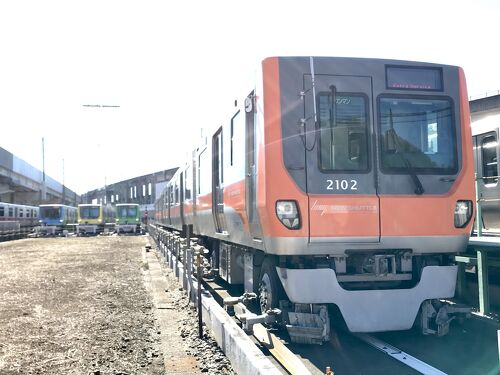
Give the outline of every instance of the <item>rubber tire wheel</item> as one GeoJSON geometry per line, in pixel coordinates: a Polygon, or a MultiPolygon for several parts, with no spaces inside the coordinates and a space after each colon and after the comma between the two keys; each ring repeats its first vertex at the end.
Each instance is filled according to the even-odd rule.
{"type": "Polygon", "coordinates": [[[266,311],[262,311],[272,308],[279,308],[279,302],[283,297],[285,293],[280,280],[277,274],[276,269],[276,264],[273,258],[269,257],[266,257],[261,267],[259,279],[258,295],[259,306],[262,314],[266,311]],[[260,294],[264,284],[266,289],[270,289],[270,291],[267,295],[267,301],[263,302],[262,299],[266,298],[260,294]],[[262,307],[264,302],[268,309],[262,307]]]}

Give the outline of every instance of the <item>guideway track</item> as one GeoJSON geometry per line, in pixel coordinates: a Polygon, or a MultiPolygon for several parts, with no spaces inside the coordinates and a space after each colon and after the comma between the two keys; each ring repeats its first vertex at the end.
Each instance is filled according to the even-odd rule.
{"type": "MultiPolygon", "coordinates": [[[[221,332],[231,325],[230,331],[237,332],[237,338],[248,337],[220,305],[225,298],[232,297],[227,290],[212,281],[202,280],[203,284],[202,290],[211,290],[212,296],[205,292],[202,293],[202,310],[203,320],[213,332],[219,345],[231,362],[237,373],[282,373],[269,360],[265,361],[265,356],[256,354],[259,350],[256,345],[249,340],[244,340],[245,350],[241,354],[242,346],[238,355],[245,354],[249,350],[252,354],[252,370],[247,369],[241,370],[249,363],[243,364],[233,363],[233,359],[241,361],[241,358],[227,351],[233,348],[227,342],[226,332],[221,332]],[[255,367],[256,362],[261,362],[265,368],[265,372],[261,369],[255,367]],[[254,349],[249,348],[250,342],[254,349]],[[219,323],[214,321],[220,319],[219,323]]],[[[150,233],[157,242],[160,253],[175,272],[191,299],[195,303],[198,287],[196,279],[195,257],[195,247],[198,254],[205,249],[200,245],[188,246],[186,240],[177,234],[150,225],[150,233]]],[[[253,330],[254,337],[275,359],[289,374],[321,373],[329,365],[335,370],[334,364],[326,364],[321,370],[313,364],[314,371],[310,371],[311,366],[304,366],[304,360],[308,357],[294,351],[297,346],[285,344],[283,339],[268,330],[261,324],[254,324],[253,330]]],[[[392,371],[401,371],[414,372],[406,366],[412,367],[415,371],[426,374],[445,374],[443,372],[434,368],[415,358],[408,360],[410,356],[390,345],[377,340],[377,346],[388,348],[390,352],[399,352],[407,359],[402,362],[405,366],[399,365],[388,356],[392,371]],[[414,363],[419,363],[420,367],[413,366],[414,363]]],[[[368,336],[355,336],[364,339],[364,343],[374,346],[375,338],[368,336]]],[[[322,345],[322,350],[329,346],[329,350],[334,350],[334,345],[322,345]]],[[[244,304],[239,303],[239,309],[248,309],[244,304]]],[[[306,344],[299,347],[311,347],[306,344]]],[[[374,374],[378,372],[367,372],[374,374]]]]}

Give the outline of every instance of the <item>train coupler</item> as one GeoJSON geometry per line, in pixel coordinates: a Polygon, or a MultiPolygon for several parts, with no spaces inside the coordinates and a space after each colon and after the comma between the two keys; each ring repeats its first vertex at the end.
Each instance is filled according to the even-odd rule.
{"type": "Polygon", "coordinates": [[[471,308],[469,307],[457,304],[450,304],[436,300],[425,300],[422,304],[420,311],[420,322],[421,330],[423,335],[432,335],[443,336],[449,333],[450,322],[457,318],[469,318],[471,314],[471,308]]]}
{"type": "Polygon", "coordinates": [[[238,297],[230,297],[224,298],[223,302],[224,306],[233,306],[239,303],[241,303],[245,304],[257,298],[257,294],[249,292],[245,292],[242,296],[238,297]]]}
{"type": "Polygon", "coordinates": [[[295,343],[308,344],[322,344],[330,340],[330,322],[327,305],[315,304],[300,304],[281,301],[280,306],[284,313],[285,325],[289,334],[291,341],[295,343]]]}
{"type": "Polygon", "coordinates": [[[253,334],[253,325],[262,323],[269,324],[274,324],[279,322],[281,314],[281,310],[276,308],[274,309],[268,309],[265,313],[258,315],[254,314],[250,312],[235,316],[241,321],[243,330],[248,334],[253,334]]]}

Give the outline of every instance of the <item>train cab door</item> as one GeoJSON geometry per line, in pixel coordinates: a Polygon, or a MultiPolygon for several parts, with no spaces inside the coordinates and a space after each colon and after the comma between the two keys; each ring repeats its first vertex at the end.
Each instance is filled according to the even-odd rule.
{"type": "Polygon", "coordinates": [[[380,241],[380,204],[376,184],[376,159],[375,144],[372,140],[374,132],[371,77],[323,75],[316,74],[313,87],[312,74],[304,77],[304,92],[314,93],[305,96],[304,105],[304,119],[316,117],[314,132],[311,128],[315,121],[306,121],[305,140],[307,190],[309,202],[309,242],[337,242],[341,243],[358,242],[375,243],[380,241]]]}
{"type": "Polygon", "coordinates": [[[500,149],[498,139],[498,128],[493,131],[480,134],[475,137],[475,151],[477,177],[478,196],[481,200],[481,210],[483,225],[486,228],[496,228],[500,227],[500,218],[498,214],[498,197],[500,193],[498,163],[498,155],[500,149]]]}
{"type": "Polygon", "coordinates": [[[224,214],[224,197],[223,152],[222,126],[213,137],[212,144],[212,174],[212,197],[213,201],[212,210],[216,227],[216,231],[219,233],[223,233],[227,231],[224,214]]]}

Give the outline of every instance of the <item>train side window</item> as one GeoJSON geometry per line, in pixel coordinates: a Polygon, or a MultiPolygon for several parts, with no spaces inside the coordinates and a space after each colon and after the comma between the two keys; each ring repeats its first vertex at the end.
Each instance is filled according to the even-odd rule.
{"type": "Polygon", "coordinates": [[[211,185],[211,161],[210,156],[205,148],[199,155],[198,172],[198,184],[199,188],[198,193],[204,195],[210,193],[211,185]]]}
{"type": "Polygon", "coordinates": [[[230,164],[231,166],[235,165],[235,155],[234,151],[235,151],[237,145],[234,143],[237,143],[237,136],[239,133],[239,129],[243,126],[241,125],[242,121],[242,116],[239,116],[240,112],[241,111],[237,111],[235,115],[233,116],[231,120],[230,133],[230,164]]]}
{"type": "Polygon", "coordinates": [[[1,206],[0,209],[0,216],[2,217],[6,216],[4,215],[5,213],[5,211],[3,206],[1,206]]]}
{"type": "Polygon", "coordinates": [[[481,145],[482,160],[483,168],[483,182],[486,184],[493,184],[497,183],[498,179],[498,172],[497,165],[498,167],[497,156],[497,145],[498,143],[495,135],[491,135],[483,138],[481,145]]]}
{"type": "Polygon", "coordinates": [[[185,200],[188,200],[192,199],[191,192],[192,187],[193,183],[193,176],[191,168],[191,164],[186,169],[185,173],[184,174],[184,192],[185,200]]]}

